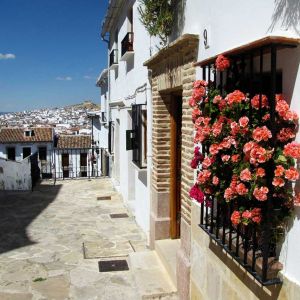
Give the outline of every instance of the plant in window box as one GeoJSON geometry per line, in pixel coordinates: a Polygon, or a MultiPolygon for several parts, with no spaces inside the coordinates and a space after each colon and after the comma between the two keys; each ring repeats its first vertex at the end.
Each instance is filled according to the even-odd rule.
{"type": "MultiPolygon", "coordinates": [[[[195,151],[195,156],[191,164],[193,168],[198,168],[197,181],[193,187],[191,193],[192,199],[194,194],[199,196],[200,192],[195,193],[196,187],[203,193],[204,197],[200,197],[202,203],[213,196],[219,205],[232,205],[233,209],[230,218],[232,225],[238,227],[257,226],[265,222],[264,218],[268,206],[272,208],[271,224],[272,228],[282,228],[285,219],[289,216],[294,205],[298,205],[298,196],[294,196],[293,188],[291,183],[296,181],[300,176],[295,166],[295,159],[300,159],[300,145],[292,141],[296,135],[298,117],[296,113],[290,110],[289,106],[282,95],[276,95],[275,104],[275,117],[271,120],[271,110],[269,100],[266,95],[256,95],[250,99],[247,94],[239,90],[223,95],[209,83],[202,80],[194,81],[194,89],[189,104],[193,108],[192,117],[195,128],[194,144],[201,144],[208,154],[200,161],[198,151],[195,151]]],[[[216,70],[223,71],[230,67],[230,61],[223,55],[216,60],[216,70]]]]}

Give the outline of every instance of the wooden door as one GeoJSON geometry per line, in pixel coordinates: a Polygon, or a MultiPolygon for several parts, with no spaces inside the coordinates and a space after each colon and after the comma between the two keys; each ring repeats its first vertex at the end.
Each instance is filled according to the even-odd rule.
{"type": "Polygon", "coordinates": [[[69,176],[69,154],[67,153],[63,153],[62,156],[62,164],[63,174],[63,178],[68,178],[69,176]]]}
{"type": "Polygon", "coordinates": [[[170,233],[171,238],[175,239],[180,237],[180,223],[181,201],[181,141],[182,113],[182,96],[173,96],[171,102],[171,152],[170,157],[171,161],[170,194],[170,216],[171,220],[170,233]]]}

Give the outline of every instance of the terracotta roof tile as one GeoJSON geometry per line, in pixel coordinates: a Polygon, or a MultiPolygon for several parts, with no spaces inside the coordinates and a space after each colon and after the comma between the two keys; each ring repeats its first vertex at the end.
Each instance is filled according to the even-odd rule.
{"type": "Polygon", "coordinates": [[[57,148],[63,149],[80,148],[91,148],[91,137],[86,135],[61,135],[58,137],[58,141],[57,148]]]}
{"type": "Polygon", "coordinates": [[[19,142],[17,143],[36,142],[52,142],[53,140],[53,128],[49,127],[38,127],[36,128],[31,128],[27,129],[21,128],[2,128],[0,131],[0,143],[14,143],[19,142]],[[32,131],[34,135],[30,136],[26,136],[24,131],[27,131],[32,131]]]}

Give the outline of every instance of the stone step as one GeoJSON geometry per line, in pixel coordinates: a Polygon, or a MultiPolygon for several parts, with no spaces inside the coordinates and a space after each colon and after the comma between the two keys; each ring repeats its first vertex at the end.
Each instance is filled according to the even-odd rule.
{"type": "Polygon", "coordinates": [[[177,261],[176,256],[178,251],[180,247],[180,239],[167,239],[163,240],[159,240],[155,241],[155,250],[157,253],[160,259],[171,278],[174,285],[177,287],[177,280],[176,271],[177,261]]]}
{"type": "Polygon", "coordinates": [[[151,299],[178,300],[176,288],[173,283],[155,251],[146,251],[144,252],[138,252],[130,253],[128,259],[129,266],[134,278],[138,294],[143,299],[151,299]]]}

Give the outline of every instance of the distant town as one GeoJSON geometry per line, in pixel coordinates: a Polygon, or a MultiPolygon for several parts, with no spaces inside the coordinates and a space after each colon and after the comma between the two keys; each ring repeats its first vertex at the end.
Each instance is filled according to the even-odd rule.
{"type": "Polygon", "coordinates": [[[89,120],[87,112],[100,110],[100,106],[88,100],[81,103],[58,108],[51,108],[37,109],[29,111],[15,112],[6,113],[4,112],[0,112],[0,128],[6,127],[13,128],[47,127],[54,127],[57,134],[71,134],[75,135],[80,134],[87,135],[91,135],[91,121],[89,120]]]}

